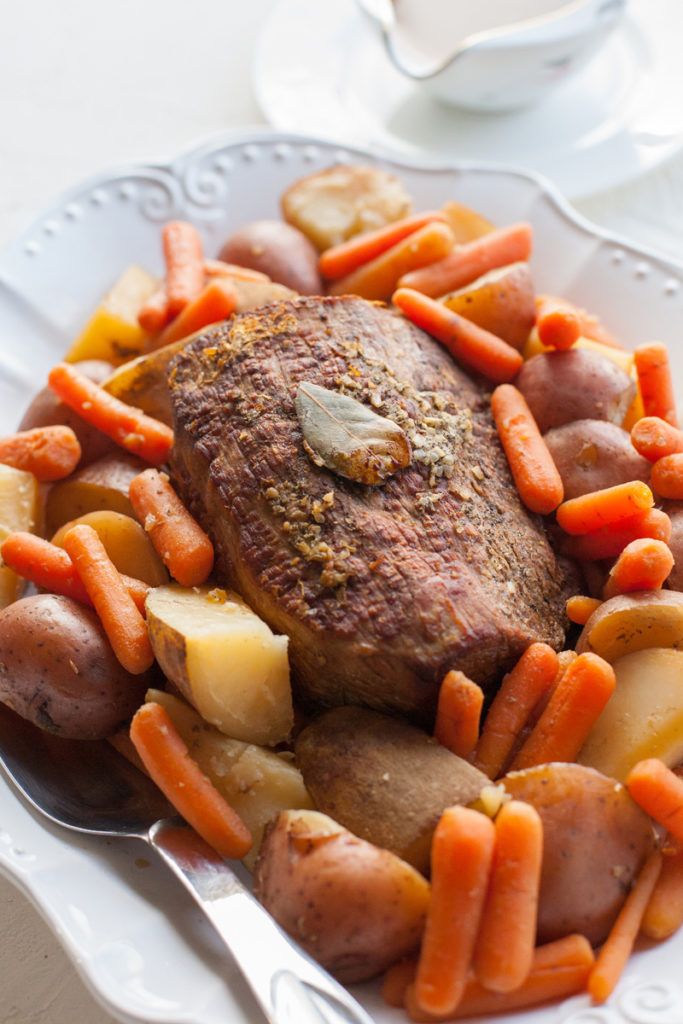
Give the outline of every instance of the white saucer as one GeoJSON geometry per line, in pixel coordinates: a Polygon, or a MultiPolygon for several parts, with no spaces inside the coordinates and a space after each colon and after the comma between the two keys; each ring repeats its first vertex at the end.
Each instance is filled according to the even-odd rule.
{"type": "Polygon", "coordinates": [[[547,175],[570,197],[579,198],[631,180],[661,163],[683,146],[683,61],[679,47],[683,24],[683,6],[674,0],[631,0],[626,19],[591,63],[536,107],[505,115],[479,115],[451,109],[430,98],[395,69],[353,0],[280,0],[261,32],[254,63],[254,87],[262,111],[272,125],[283,130],[312,132],[344,142],[384,150],[435,164],[447,160],[482,160],[529,168],[547,175]]]}

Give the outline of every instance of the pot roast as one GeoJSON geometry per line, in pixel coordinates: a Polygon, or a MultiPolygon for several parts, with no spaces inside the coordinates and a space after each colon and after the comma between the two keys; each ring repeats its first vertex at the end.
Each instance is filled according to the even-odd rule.
{"type": "Polygon", "coordinates": [[[426,723],[433,714],[440,683],[448,669],[459,668],[489,692],[532,641],[544,641],[559,649],[564,639],[564,603],[569,591],[567,571],[555,558],[540,519],[529,514],[520,503],[490,417],[488,389],[465,374],[438,343],[386,306],[348,297],[303,297],[239,315],[209,330],[178,355],[169,378],[176,436],[171,470],[180,495],[216,544],[216,580],[239,593],[274,630],[288,635],[295,691],[302,702],[315,705],[362,704],[379,709],[394,709],[426,723]],[[353,481],[317,464],[304,440],[295,404],[297,388],[306,382],[348,396],[401,427],[410,441],[411,463],[375,487],[353,481]]]}

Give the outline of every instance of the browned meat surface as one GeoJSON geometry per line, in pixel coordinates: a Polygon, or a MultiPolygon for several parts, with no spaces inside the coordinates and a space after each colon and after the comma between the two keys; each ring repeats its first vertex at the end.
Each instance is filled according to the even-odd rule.
{"type": "Polygon", "coordinates": [[[401,711],[424,721],[433,714],[439,684],[447,669],[460,668],[489,691],[530,642],[543,639],[557,648],[563,643],[567,576],[553,555],[540,522],[520,505],[490,418],[487,392],[463,373],[436,342],[392,311],[356,298],[306,297],[243,314],[210,330],[185,349],[174,365],[170,380],[176,435],[172,470],[181,495],[216,543],[218,579],[240,592],[274,630],[289,635],[291,664],[301,698],[325,705],[354,703],[401,711]],[[314,464],[306,454],[294,406],[297,384],[303,380],[350,395],[403,426],[414,448],[412,465],[376,488],[347,481],[314,464]]]}

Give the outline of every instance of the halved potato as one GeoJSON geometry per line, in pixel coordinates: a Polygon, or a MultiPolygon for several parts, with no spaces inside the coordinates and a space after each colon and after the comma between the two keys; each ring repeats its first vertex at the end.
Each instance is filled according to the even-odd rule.
{"type": "Polygon", "coordinates": [[[169,575],[141,525],[129,516],[110,510],[101,510],[86,514],[63,525],[52,538],[52,544],[62,547],[64,538],[70,529],[77,525],[88,525],[94,529],[99,536],[111,560],[120,572],[155,587],[169,582],[169,575]]]}
{"type": "Polygon", "coordinates": [[[614,662],[628,654],[649,648],[683,648],[683,593],[672,591],[661,590],[616,596],[602,603],[588,620],[580,636],[576,649],[580,653],[588,651],[599,655],[609,662],[614,662]]]}
{"type": "MultiPolygon", "coordinates": [[[[21,597],[24,585],[24,581],[14,572],[0,561],[0,610],[13,603],[21,597]]],[[[11,531],[0,525],[0,546],[11,531]]]]}
{"type": "Polygon", "coordinates": [[[46,525],[48,536],[53,535],[63,524],[93,511],[110,510],[134,518],[134,513],[128,495],[129,486],[132,479],[148,466],[144,462],[122,451],[98,460],[72,474],[69,478],[56,484],[50,488],[46,504],[46,525]]]}
{"type": "MultiPolygon", "coordinates": [[[[0,543],[13,531],[35,532],[40,516],[39,493],[38,482],[32,474],[0,464],[0,543]]],[[[23,591],[23,580],[0,561],[0,609],[7,607],[20,597],[23,591]]]]}
{"type": "Polygon", "coordinates": [[[501,338],[518,350],[523,348],[536,319],[535,292],[528,262],[520,261],[490,271],[464,287],[445,296],[441,300],[448,308],[501,338]]]}
{"type": "Polygon", "coordinates": [[[474,240],[495,230],[495,225],[489,221],[476,211],[456,201],[448,201],[443,205],[442,209],[455,236],[456,244],[463,244],[474,240]]]}
{"type": "Polygon", "coordinates": [[[270,747],[287,739],[294,724],[287,649],[288,638],[274,635],[268,626],[236,594],[206,587],[185,588],[170,584],[151,591],[146,600],[147,620],[152,647],[163,672],[206,720],[229,737],[270,747]]]}
{"type": "Polygon", "coordinates": [[[137,319],[140,308],[156,289],[158,285],[157,279],[138,266],[133,265],[127,268],[104,298],[79,336],[68,351],[66,358],[69,362],[94,359],[102,359],[117,365],[140,354],[144,349],[149,336],[140,326],[137,319]]]}

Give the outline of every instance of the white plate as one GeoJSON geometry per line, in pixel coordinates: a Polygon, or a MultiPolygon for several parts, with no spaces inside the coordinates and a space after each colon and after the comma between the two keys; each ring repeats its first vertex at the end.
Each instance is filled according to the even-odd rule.
{"type": "Polygon", "coordinates": [[[379,40],[359,12],[355,0],[280,0],[262,31],[254,63],[253,83],[263,114],[277,129],[312,132],[350,144],[382,149],[415,160],[477,159],[527,167],[549,177],[573,199],[634,179],[678,151],[683,140],[683,61],[679,58],[683,8],[672,0],[630,0],[629,13],[599,54],[586,67],[553,91],[543,103],[523,111],[500,115],[459,112],[438,103],[395,69],[379,40]]]}
{"type": "MultiPolygon", "coordinates": [[[[298,177],[343,159],[373,161],[365,152],[339,149],[318,139],[262,133],[211,141],[167,165],[136,166],[101,175],[74,189],[39,217],[23,236],[0,255],[0,434],[13,429],[25,404],[125,263],[134,261],[161,270],[159,225],[171,216],[191,219],[203,229],[209,251],[215,251],[230,229],[254,217],[276,215],[280,191],[298,177]]],[[[236,971],[179,886],[159,864],[136,861],[148,853],[139,843],[80,838],[53,828],[34,816],[0,777],[0,868],[30,896],[63,943],[89,987],[113,1015],[124,1021],[152,1021],[179,1024],[258,1024],[259,1016],[236,971]]],[[[482,166],[462,165],[448,169],[428,170],[377,160],[400,174],[419,208],[432,208],[453,196],[480,209],[498,223],[528,218],[535,226],[534,274],[539,288],[559,292],[599,311],[628,344],[656,336],[672,344],[677,375],[683,378],[680,326],[683,309],[683,268],[607,236],[575,216],[551,188],[534,176],[482,166]]],[[[683,950],[683,934],[674,940],[635,956],[609,1009],[589,1009],[585,998],[504,1019],[513,1024],[682,1024],[683,994],[677,982],[683,950]]],[[[360,993],[381,1024],[406,1020],[382,1005],[375,986],[364,986],[360,993]]]]}

